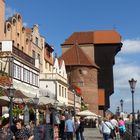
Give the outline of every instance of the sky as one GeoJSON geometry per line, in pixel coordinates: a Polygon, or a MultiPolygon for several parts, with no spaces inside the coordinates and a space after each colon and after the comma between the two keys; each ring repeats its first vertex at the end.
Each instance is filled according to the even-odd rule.
{"type": "Polygon", "coordinates": [[[134,95],[135,109],[136,112],[140,107],[140,47],[140,15],[139,17],[140,10],[139,6],[140,4],[140,0],[78,0],[6,0],[6,18],[7,18],[17,12],[21,14],[24,26],[31,27],[35,24],[39,24],[40,34],[45,37],[47,42],[54,47],[55,51],[58,55],[61,55],[61,45],[73,32],[84,31],[107,30],[115,30],[121,34],[123,46],[121,50],[117,55],[115,59],[114,72],[114,94],[110,98],[110,110],[114,113],[119,105],[120,107],[120,100],[123,99],[124,101],[123,107],[125,112],[132,112],[132,96],[129,85],[128,81],[133,77],[137,81],[134,95]]]}

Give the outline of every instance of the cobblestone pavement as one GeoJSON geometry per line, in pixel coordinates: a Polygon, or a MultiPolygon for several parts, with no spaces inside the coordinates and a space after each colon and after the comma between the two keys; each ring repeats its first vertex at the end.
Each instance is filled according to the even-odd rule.
{"type": "Polygon", "coordinates": [[[99,130],[96,128],[85,128],[84,134],[85,140],[103,140],[102,134],[100,134],[99,130]]]}

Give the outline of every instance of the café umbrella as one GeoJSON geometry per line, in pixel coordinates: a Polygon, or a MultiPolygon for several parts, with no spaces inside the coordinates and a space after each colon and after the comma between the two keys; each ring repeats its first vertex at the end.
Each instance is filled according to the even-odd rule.
{"type": "Polygon", "coordinates": [[[82,111],[78,113],[77,114],[77,115],[82,116],[92,116],[97,117],[97,114],[94,113],[88,110],[83,110],[85,111],[82,111]]]}

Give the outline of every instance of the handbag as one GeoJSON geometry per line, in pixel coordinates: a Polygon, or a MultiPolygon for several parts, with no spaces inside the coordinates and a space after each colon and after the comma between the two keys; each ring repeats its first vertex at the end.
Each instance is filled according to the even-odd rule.
{"type": "Polygon", "coordinates": [[[112,138],[114,138],[116,134],[115,133],[115,129],[110,128],[106,123],[104,124],[111,130],[110,134],[110,138],[114,139],[112,138]]]}

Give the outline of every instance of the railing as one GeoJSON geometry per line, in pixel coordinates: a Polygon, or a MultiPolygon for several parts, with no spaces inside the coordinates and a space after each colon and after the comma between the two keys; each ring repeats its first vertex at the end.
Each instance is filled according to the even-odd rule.
{"type": "MultiPolygon", "coordinates": [[[[140,124],[136,123],[135,126],[135,136],[134,140],[139,140],[140,138],[140,124]]],[[[131,139],[132,137],[132,123],[131,122],[127,122],[126,125],[127,136],[128,134],[131,139]]]]}
{"type": "Polygon", "coordinates": [[[55,73],[43,73],[42,75],[41,73],[41,78],[49,79],[53,80],[51,79],[55,80],[53,79],[58,80],[65,82],[66,83],[67,83],[67,79],[60,75],[61,74],[55,73]]]}

